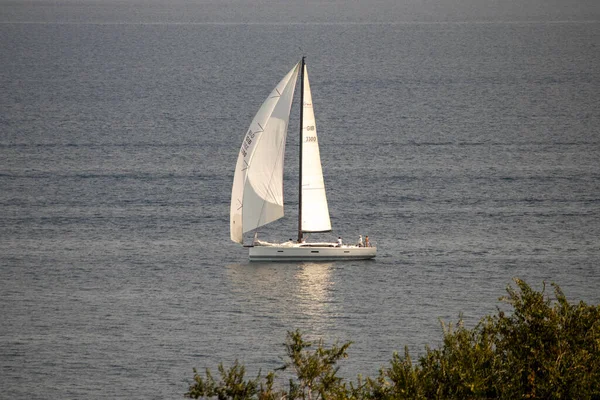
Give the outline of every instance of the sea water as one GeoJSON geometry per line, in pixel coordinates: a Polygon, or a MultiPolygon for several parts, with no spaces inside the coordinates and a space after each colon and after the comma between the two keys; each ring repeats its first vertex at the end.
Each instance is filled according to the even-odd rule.
{"type": "MultiPolygon", "coordinates": [[[[560,1],[550,6],[513,2],[489,8],[466,1],[437,3],[438,9],[419,2],[352,4],[314,2],[306,9],[298,2],[212,2],[0,2],[0,398],[180,398],[190,383],[194,366],[200,370],[240,360],[253,376],[284,363],[285,332],[300,328],[309,339],[354,341],[340,372],[351,380],[359,373],[372,376],[406,345],[414,358],[442,341],[440,321],[457,322],[461,313],[468,327],[503,305],[497,300],[516,276],[551,295],[550,282],[558,283],[571,301],[600,302],[600,51],[600,18],[592,3],[579,9],[560,1]],[[379,247],[375,261],[320,263],[247,263],[247,250],[229,240],[229,204],[235,161],[246,129],[267,94],[303,54],[307,57],[333,232],[317,238],[353,242],[366,235],[379,247]]],[[[296,234],[297,115],[292,115],[287,145],[286,218],[260,230],[265,240],[286,240],[296,234]]]]}

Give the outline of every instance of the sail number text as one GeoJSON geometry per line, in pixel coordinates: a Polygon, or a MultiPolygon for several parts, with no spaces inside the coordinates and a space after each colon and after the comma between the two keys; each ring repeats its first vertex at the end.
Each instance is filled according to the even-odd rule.
{"type": "MultiPolygon", "coordinates": [[[[317,142],[317,138],[316,135],[314,136],[306,136],[304,141],[305,143],[312,142],[317,142]]],[[[305,127],[305,131],[308,132],[313,132],[315,131],[315,127],[314,125],[310,125],[305,127]]]]}
{"type": "Polygon", "coordinates": [[[245,138],[242,144],[241,152],[245,158],[247,156],[247,152],[255,136],[255,133],[250,129],[249,129],[245,138]]]}

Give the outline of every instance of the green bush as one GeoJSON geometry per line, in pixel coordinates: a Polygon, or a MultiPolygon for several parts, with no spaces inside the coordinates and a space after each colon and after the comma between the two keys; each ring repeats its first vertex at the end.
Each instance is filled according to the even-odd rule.
{"type": "Polygon", "coordinates": [[[542,292],[537,292],[521,280],[515,279],[516,288],[507,287],[508,295],[502,299],[510,305],[512,310],[485,317],[472,329],[465,328],[461,318],[456,325],[443,325],[443,343],[440,349],[426,348],[426,353],[414,364],[406,348],[403,357],[394,352],[389,366],[380,369],[378,376],[349,382],[338,376],[337,362],[346,356],[351,342],[325,347],[322,341],[314,342],[305,341],[299,331],[288,332],[286,347],[289,362],[281,369],[290,368],[296,377],[290,380],[288,390],[274,390],[275,371],[246,381],[244,367],[236,363],[229,369],[219,366],[220,379],[216,381],[207,369],[204,378],[194,369],[194,380],[185,396],[190,398],[253,399],[482,399],[494,398],[501,399],[600,399],[600,306],[589,306],[582,302],[571,306],[558,286],[554,285],[554,299],[545,295],[545,284],[542,292]]]}

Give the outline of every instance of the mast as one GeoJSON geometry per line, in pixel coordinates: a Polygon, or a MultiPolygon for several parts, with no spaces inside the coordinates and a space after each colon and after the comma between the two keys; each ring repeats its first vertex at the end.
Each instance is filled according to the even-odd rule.
{"type": "Polygon", "coordinates": [[[303,56],[301,61],[300,78],[301,85],[300,90],[300,113],[299,120],[300,118],[299,127],[299,175],[298,198],[298,243],[302,242],[303,235],[302,226],[302,188],[303,146],[303,127],[304,123],[303,119],[304,99],[304,78],[305,60],[305,56],[303,56]]]}

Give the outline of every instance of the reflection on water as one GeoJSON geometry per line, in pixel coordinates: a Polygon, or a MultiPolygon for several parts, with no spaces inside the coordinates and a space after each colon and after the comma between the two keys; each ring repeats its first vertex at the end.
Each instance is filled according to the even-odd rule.
{"type": "Polygon", "coordinates": [[[336,303],[332,297],[334,289],[333,270],[332,263],[253,263],[233,264],[226,267],[228,277],[231,284],[231,290],[236,297],[242,312],[249,318],[267,315],[275,318],[274,325],[290,330],[298,328],[304,330],[308,328],[314,333],[321,332],[329,322],[331,316],[336,313],[336,303]]]}
{"type": "Polygon", "coordinates": [[[304,263],[299,266],[300,268],[297,272],[295,277],[299,285],[299,300],[302,301],[306,313],[315,317],[322,315],[324,310],[325,306],[331,303],[331,288],[333,284],[331,277],[332,273],[331,269],[332,263],[304,263]]]}

